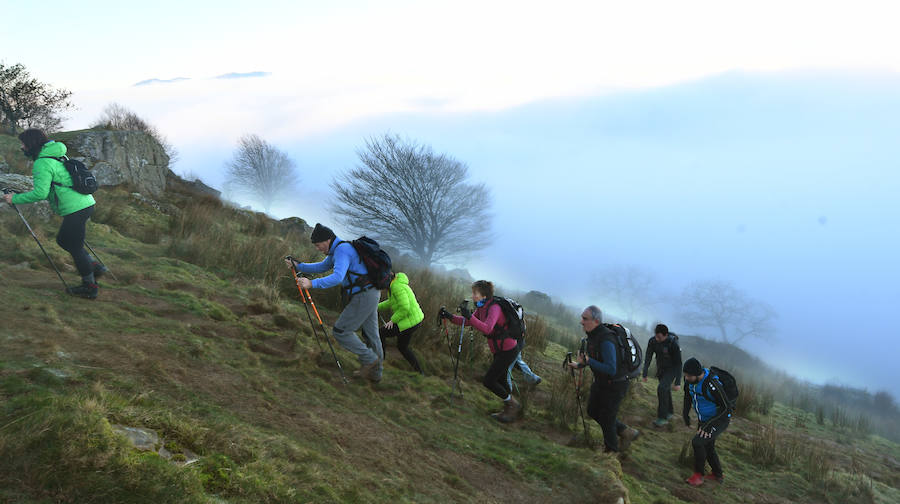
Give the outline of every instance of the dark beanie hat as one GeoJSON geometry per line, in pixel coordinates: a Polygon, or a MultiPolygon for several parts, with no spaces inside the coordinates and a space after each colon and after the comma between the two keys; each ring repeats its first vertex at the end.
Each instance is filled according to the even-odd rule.
{"type": "Polygon", "coordinates": [[[698,376],[703,373],[703,369],[700,362],[695,358],[690,358],[684,363],[683,368],[683,372],[688,375],[694,376],[698,376]]]}
{"type": "Polygon", "coordinates": [[[312,233],[310,238],[312,243],[316,243],[323,242],[335,238],[336,235],[334,233],[331,229],[318,223],[317,223],[312,233]]]}

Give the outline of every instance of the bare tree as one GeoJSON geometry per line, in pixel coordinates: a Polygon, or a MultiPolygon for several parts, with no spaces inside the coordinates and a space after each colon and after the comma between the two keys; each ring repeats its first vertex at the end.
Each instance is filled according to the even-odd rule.
{"type": "Polygon", "coordinates": [[[35,127],[51,132],[58,130],[62,126],[63,118],[59,115],[64,111],[74,107],[69,100],[71,92],[64,89],[57,89],[32,77],[23,64],[7,66],[0,63],[0,127],[8,133],[14,135],[21,129],[35,127]]]}
{"type": "Polygon", "coordinates": [[[227,164],[227,174],[226,189],[233,194],[246,196],[262,205],[267,214],[273,205],[289,196],[296,186],[295,164],[285,153],[254,134],[248,134],[240,139],[232,161],[227,164]]]}
{"type": "Polygon", "coordinates": [[[711,327],[719,330],[721,341],[735,345],[746,338],[771,339],[775,334],[774,320],[778,317],[773,308],[765,303],[751,298],[744,292],[734,286],[730,281],[702,281],[696,282],[685,288],[681,296],[682,316],[687,323],[699,327],[711,327]]]}
{"type": "Polygon", "coordinates": [[[659,303],[661,296],[657,290],[657,276],[652,272],[632,265],[630,266],[615,266],[607,268],[594,274],[592,280],[592,286],[601,298],[607,299],[621,310],[621,315],[631,322],[636,321],[636,316],[642,313],[646,314],[653,306],[659,303]]]}
{"type": "Polygon", "coordinates": [[[143,132],[149,135],[157,141],[163,149],[169,159],[168,164],[170,168],[176,163],[179,158],[179,154],[176,149],[158,129],[129,109],[117,103],[110,103],[106,107],[100,117],[93,122],[90,126],[91,128],[100,129],[143,132]]]}
{"type": "Polygon", "coordinates": [[[467,184],[468,169],[465,164],[445,154],[437,154],[429,147],[388,134],[366,140],[366,147],[357,151],[361,165],[335,178],[331,185],[336,195],[336,203],[331,207],[346,226],[363,234],[372,234],[380,240],[401,250],[411,252],[424,266],[483,246],[490,227],[490,194],[484,184],[467,184]]]}

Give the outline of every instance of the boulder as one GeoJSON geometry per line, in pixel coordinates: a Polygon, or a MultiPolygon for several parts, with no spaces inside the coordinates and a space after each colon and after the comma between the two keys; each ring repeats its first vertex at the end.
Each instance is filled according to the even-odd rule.
{"type": "Polygon", "coordinates": [[[69,158],[82,160],[94,173],[101,186],[112,185],[129,184],[140,192],[157,198],[165,191],[169,160],[165,150],[155,138],[144,132],[132,131],[84,130],[60,135],[60,140],[66,144],[69,158]]]}
{"type": "MultiPolygon", "coordinates": [[[[18,174],[4,173],[0,173],[0,188],[5,188],[10,189],[16,192],[27,192],[33,190],[33,181],[32,177],[18,174]]],[[[25,215],[26,219],[36,216],[42,220],[48,220],[52,213],[48,201],[40,201],[33,204],[19,206],[20,211],[25,215]]],[[[0,205],[0,212],[13,211],[11,207],[4,203],[0,205]]]]}

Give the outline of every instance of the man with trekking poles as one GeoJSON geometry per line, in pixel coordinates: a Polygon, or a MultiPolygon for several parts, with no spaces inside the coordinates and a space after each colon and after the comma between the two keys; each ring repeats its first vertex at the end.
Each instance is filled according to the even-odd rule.
{"type": "Polygon", "coordinates": [[[299,263],[289,256],[284,260],[298,273],[323,273],[333,269],[331,275],[311,280],[298,274],[296,281],[301,290],[318,289],[324,289],[340,285],[342,290],[342,298],[346,303],[333,328],[334,337],[341,347],[357,355],[361,367],[353,374],[373,382],[379,382],[382,378],[384,356],[378,329],[378,305],[380,298],[379,283],[381,278],[373,278],[358,251],[356,242],[341,241],[330,228],[317,223],[310,238],[315,248],[327,256],[323,261],[316,263],[299,263]],[[360,330],[368,337],[365,343],[354,333],[360,330]]]}
{"type": "Polygon", "coordinates": [[[626,447],[640,435],[639,431],[624,424],[617,417],[620,406],[626,395],[629,387],[630,366],[625,359],[626,355],[623,351],[623,343],[620,336],[611,327],[602,323],[602,311],[596,306],[592,305],[585,309],[581,316],[581,324],[586,334],[576,361],[567,364],[573,369],[590,368],[594,376],[594,380],[590,390],[587,412],[600,426],[604,437],[604,452],[618,452],[626,447]]]}

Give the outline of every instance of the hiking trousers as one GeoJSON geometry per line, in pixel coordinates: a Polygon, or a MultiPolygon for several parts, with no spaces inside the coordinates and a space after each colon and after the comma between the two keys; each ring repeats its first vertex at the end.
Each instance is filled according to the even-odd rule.
{"type": "Polygon", "coordinates": [[[606,380],[595,379],[591,387],[587,411],[588,415],[598,423],[604,435],[604,443],[607,450],[612,451],[618,451],[618,437],[626,431],[627,425],[619,421],[617,417],[619,408],[627,393],[629,386],[629,381],[625,380],[610,383],[606,380]]]}
{"type": "Polygon", "coordinates": [[[694,469],[696,473],[705,474],[705,463],[709,462],[712,474],[718,477],[723,475],[721,464],[715,449],[715,443],[720,434],[726,430],[730,422],[730,418],[726,416],[711,425],[714,429],[710,438],[702,438],[698,433],[693,437],[692,442],[694,453],[694,469]]]}
{"type": "Polygon", "coordinates": [[[421,322],[401,332],[396,324],[393,324],[390,329],[382,327],[379,331],[379,336],[381,341],[382,349],[385,347],[385,337],[397,337],[397,346],[399,351],[417,372],[423,373],[420,365],[415,355],[409,347],[412,334],[423,324],[421,322]]]}
{"type": "MultiPolygon", "coordinates": [[[[378,335],[378,321],[377,306],[380,299],[380,291],[373,288],[354,294],[340,315],[333,328],[333,336],[342,348],[355,354],[362,365],[367,365],[377,361],[383,361],[384,356],[380,338],[376,337],[366,337],[366,344],[356,335],[356,331],[362,330],[364,335],[378,335]]],[[[380,379],[383,365],[379,363],[375,376],[380,379]]]]}
{"type": "Polygon", "coordinates": [[[86,224],[96,208],[92,205],[83,209],[64,216],[56,238],[57,244],[72,255],[75,266],[81,276],[85,277],[93,273],[92,259],[84,248],[84,242],[86,234],[86,224]]]}
{"type": "Polygon", "coordinates": [[[513,349],[494,353],[492,362],[483,380],[483,385],[494,393],[498,397],[505,400],[510,395],[511,391],[510,385],[508,379],[508,369],[514,363],[519,351],[517,347],[513,349]]]}
{"type": "Polygon", "coordinates": [[[532,371],[522,358],[522,352],[520,350],[512,364],[508,367],[507,379],[509,388],[512,389],[512,370],[517,367],[519,368],[522,373],[526,383],[533,385],[537,383],[540,378],[537,374],[532,371]]]}
{"type": "Polygon", "coordinates": [[[658,378],[659,382],[657,389],[658,403],[657,418],[661,419],[665,419],[674,414],[673,402],[671,393],[673,384],[681,370],[676,367],[672,367],[662,370],[658,378]]]}

